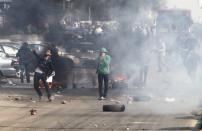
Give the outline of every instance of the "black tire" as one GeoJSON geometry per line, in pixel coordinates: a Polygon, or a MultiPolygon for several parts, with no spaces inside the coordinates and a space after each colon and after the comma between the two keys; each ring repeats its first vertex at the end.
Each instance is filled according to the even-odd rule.
{"type": "Polygon", "coordinates": [[[103,105],[103,112],[124,112],[125,110],[125,105],[103,105]]]}

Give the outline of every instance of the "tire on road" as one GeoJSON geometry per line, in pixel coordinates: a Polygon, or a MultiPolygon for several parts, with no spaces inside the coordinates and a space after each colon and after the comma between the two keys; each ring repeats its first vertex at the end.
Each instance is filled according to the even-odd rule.
{"type": "Polygon", "coordinates": [[[103,105],[103,112],[124,112],[125,110],[125,105],[103,105]]]}

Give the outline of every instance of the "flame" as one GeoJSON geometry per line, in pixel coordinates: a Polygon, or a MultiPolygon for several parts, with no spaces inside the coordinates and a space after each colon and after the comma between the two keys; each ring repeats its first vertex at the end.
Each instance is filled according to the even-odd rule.
{"type": "Polygon", "coordinates": [[[125,75],[121,74],[118,74],[120,75],[116,75],[114,78],[114,81],[122,81],[127,80],[127,77],[125,75]]]}

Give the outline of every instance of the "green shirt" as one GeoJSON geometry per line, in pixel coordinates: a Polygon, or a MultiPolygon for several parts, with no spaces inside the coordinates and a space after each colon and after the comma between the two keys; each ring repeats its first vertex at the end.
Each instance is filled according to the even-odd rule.
{"type": "Polygon", "coordinates": [[[110,67],[111,57],[108,55],[107,55],[102,59],[99,58],[98,61],[97,73],[100,74],[109,74],[110,72],[110,67]]]}

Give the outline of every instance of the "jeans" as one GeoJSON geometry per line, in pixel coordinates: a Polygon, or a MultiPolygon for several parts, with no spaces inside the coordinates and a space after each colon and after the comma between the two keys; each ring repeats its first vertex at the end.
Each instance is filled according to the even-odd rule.
{"type": "Polygon", "coordinates": [[[98,84],[99,88],[98,86],[99,90],[99,96],[102,97],[107,97],[108,89],[108,85],[109,75],[107,74],[98,74],[98,84]],[[104,83],[104,93],[103,90],[103,81],[104,83]]]}
{"type": "Polygon", "coordinates": [[[20,74],[21,83],[24,83],[24,72],[26,76],[27,83],[30,83],[30,77],[29,64],[21,64],[20,67],[20,71],[21,69],[20,74]]]}
{"type": "Polygon", "coordinates": [[[34,77],[34,88],[39,96],[40,98],[42,95],[42,93],[40,89],[39,88],[39,81],[42,80],[43,84],[44,84],[47,95],[48,99],[49,97],[50,99],[51,95],[48,85],[46,81],[46,76],[43,74],[42,74],[35,72],[34,77]]]}

